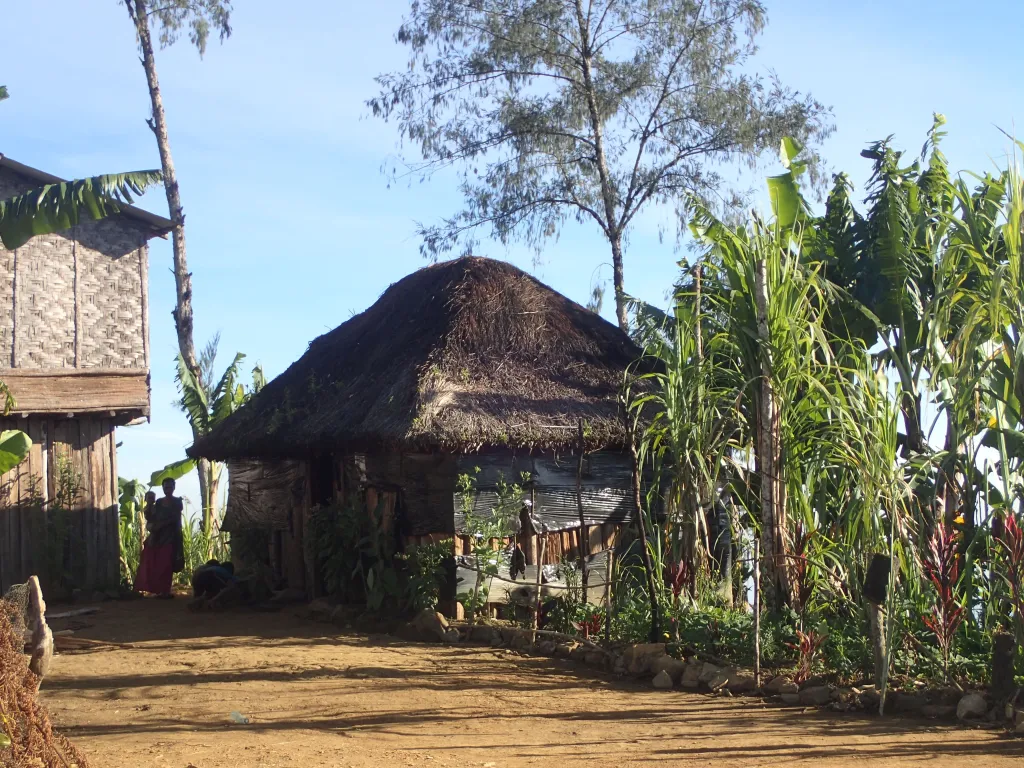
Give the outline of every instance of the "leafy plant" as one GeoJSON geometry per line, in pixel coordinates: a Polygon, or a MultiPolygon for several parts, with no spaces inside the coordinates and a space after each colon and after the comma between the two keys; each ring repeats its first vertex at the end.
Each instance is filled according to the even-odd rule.
{"type": "Polygon", "coordinates": [[[404,556],[407,563],[408,597],[410,605],[413,611],[436,608],[439,600],[441,589],[446,579],[446,564],[452,557],[454,542],[450,538],[437,542],[418,545],[409,553],[404,556]]]}

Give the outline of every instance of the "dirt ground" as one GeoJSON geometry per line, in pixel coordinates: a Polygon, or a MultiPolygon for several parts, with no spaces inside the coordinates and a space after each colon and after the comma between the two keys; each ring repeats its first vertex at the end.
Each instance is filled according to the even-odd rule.
{"type": "Polygon", "coordinates": [[[164,602],[147,600],[106,604],[76,636],[130,643],[134,647],[58,656],[42,690],[55,721],[89,756],[94,768],[157,766],[209,768],[246,768],[250,766],[452,766],[597,765],[601,766],[678,765],[762,766],[800,763],[851,766],[871,758],[873,765],[951,767],[981,759],[987,768],[1024,766],[1024,742],[1000,737],[996,732],[863,717],[837,716],[767,706],[752,699],[729,699],[677,692],[664,692],[573,671],[572,662],[521,658],[491,649],[411,645],[380,636],[326,634],[332,628],[303,622],[289,614],[189,614],[183,600],[164,602]],[[232,711],[250,718],[250,724],[233,724],[232,711]]]}

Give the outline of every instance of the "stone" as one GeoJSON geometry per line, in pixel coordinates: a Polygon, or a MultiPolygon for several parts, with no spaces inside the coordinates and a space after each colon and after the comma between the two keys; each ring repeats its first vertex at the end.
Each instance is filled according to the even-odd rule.
{"type": "Polygon", "coordinates": [[[798,694],[800,689],[798,684],[790,680],[781,684],[778,690],[778,694],[798,694]]]}
{"type": "Polygon", "coordinates": [[[449,627],[447,619],[441,614],[431,609],[423,609],[410,623],[411,634],[421,642],[442,643],[446,641],[449,627]]]}
{"type": "Polygon", "coordinates": [[[305,610],[310,620],[316,621],[329,620],[334,610],[334,606],[324,598],[319,598],[309,603],[305,610]]]}
{"type": "Polygon", "coordinates": [[[872,687],[862,690],[858,695],[858,699],[860,706],[866,710],[877,710],[881,699],[880,695],[877,690],[872,687]]]}
{"type": "Polygon", "coordinates": [[[801,699],[799,693],[784,693],[780,695],[780,697],[783,704],[789,706],[795,706],[801,704],[801,699]]]}
{"type": "MultiPolygon", "coordinates": [[[[795,685],[790,677],[783,675],[778,675],[769,680],[763,687],[763,692],[767,695],[777,695],[783,693],[783,685],[795,685]]],[[[795,690],[786,692],[798,692],[798,686],[795,690]]]]}
{"type": "Polygon", "coordinates": [[[589,666],[604,668],[607,664],[608,657],[604,652],[596,650],[589,650],[583,657],[583,662],[589,666]]]}
{"type": "Polygon", "coordinates": [[[518,632],[512,637],[511,646],[514,649],[524,651],[529,648],[531,644],[530,633],[526,632],[518,632]]]}
{"type": "Polygon", "coordinates": [[[920,714],[927,702],[920,696],[913,693],[901,692],[895,692],[890,699],[893,712],[901,714],[920,714]]]}
{"type": "Polygon", "coordinates": [[[467,635],[467,640],[474,643],[491,644],[495,634],[494,629],[486,625],[474,625],[469,628],[467,635]]]}
{"type": "Polygon", "coordinates": [[[119,590],[113,589],[107,589],[104,593],[107,598],[111,600],[121,600],[122,596],[119,590]]]}
{"type": "Polygon", "coordinates": [[[659,672],[664,671],[668,673],[672,679],[674,684],[679,683],[686,667],[686,663],[669,655],[665,654],[651,660],[649,666],[649,672],[656,674],[659,672]]]}
{"type": "Polygon", "coordinates": [[[271,603],[278,604],[295,604],[304,602],[306,598],[306,594],[304,590],[296,588],[288,588],[274,593],[270,600],[271,603]]]}
{"type": "Polygon", "coordinates": [[[660,670],[653,678],[652,683],[655,688],[660,689],[669,689],[673,687],[673,681],[671,675],[665,670],[660,670]]]}
{"type": "Polygon", "coordinates": [[[988,704],[984,696],[976,693],[968,693],[961,698],[957,706],[956,715],[959,720],[978,719],[984,717],[988,712],[988,704]]]}
{"type": "Polygon", "coordinates": [[[681,687],[689,689],[698,689],[700,682],[700,676],[702,667],[699,663],[691,662],[686,664],[679,682],[681,687]]]}
{"type": "Polygon", "coordinates": [[[105,592],[97,590],[92,593],[91,602],[104,602],[109,598],[105,592]]]}
{"type": "Polygon", "coordinates": [[[936,704],[926,704],[921,709],[920,714],[924,717],[931,719],[944,720],[949,720],[956,717],[957,709],[956,705],[936,704]]]}
{"type": "Polygon", "coordinates": [[[557,645],[554,650],[554,655],[559,658],[569,658],[574,649],[578,647],[578,643],[564,643],[557,645]]]}
{"type": "Polygon", "coordinates": [[[852,688],[846,687],[834,689],[831,695],[834,702],[845,706],[850,705],[856,702],[856,695],[852,688]]]}
{"type": "Polygon", "coordinates": [[[704,682],[711,691],[720,691],[727,688],[732,675],[736,672],[732,669],[721,669],[709,680],[704,682]]]}
{"type": "Polygon", "coordinates": [[[753,673],[742,671],[730,676],[729,680],[726,687],[729,692],[735,695],[751,693],[756,690],[756,685],[753,673]]]}
{"type": "Polygon", "coordinates": [[[535,644],[536,652],[540,655],[547,656],[551,656],[555,655],[556,645],[553,641],[541,641],[535,644]]]}
{"type": "Polygon", "coordinates": [[[720,667],[710,663],[704,663],[701,668],[699,679],[700,683],[708,684],[712,680],[722,671],[720,667]]]}
{"type": "Polygon", "coordinates": [[[809,706],[822,706],[831,702],[831,692],[827,686],[822,685],[808,688],[802,688],[798,695],[799,702],[804,705],[809,706]]]}
{"type": "Polygon", "coordinates": [[[460,642],[461,636],[457,629],[453,628],[448,628],[445,633],[445,642],[451,644],[455,644],[460,642]]]}
{"type": "Polygon", "coordinates": [[[627,672],[634,676],[643,676],[651,671],[650,664],[653,659],[666,655],[666,647],[664,643],[651,643],[628,646],[623,653],[627,672]]]}
{"type": "Polygon", "coordinates": [[[821,687],[827,685],[825,678],[819,675],[815,675],[808,678],[799,684],[800,689],[801,691],[807,689],[821,687]]]}

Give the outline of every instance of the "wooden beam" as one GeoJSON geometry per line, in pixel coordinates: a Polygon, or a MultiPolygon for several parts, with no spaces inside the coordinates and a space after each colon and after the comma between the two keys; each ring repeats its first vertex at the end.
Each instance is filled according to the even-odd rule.
{"type": "Polygon", "coordinates": [[[145,414],[149,413],[149,374],[146,370],[88,369],[40,369],[0,368],[0,378],[10,389],[17,403],[12,414],[39,413],[69,414],[124,412],[128,411],[145,414]]]}

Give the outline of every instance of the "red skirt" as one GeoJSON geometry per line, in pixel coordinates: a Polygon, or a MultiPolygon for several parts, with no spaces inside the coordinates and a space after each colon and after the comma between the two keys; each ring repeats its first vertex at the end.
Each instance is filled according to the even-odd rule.
{"type": "Polygon", "coordinates": [[[134,585],[136,591],[146,592],[153,594],[167,594],[171,592],[174,569],[174,552],[175,548],[173,542],[160,546],[153,546],[146,540],[141,554],[139,566],[134,585]]]}

